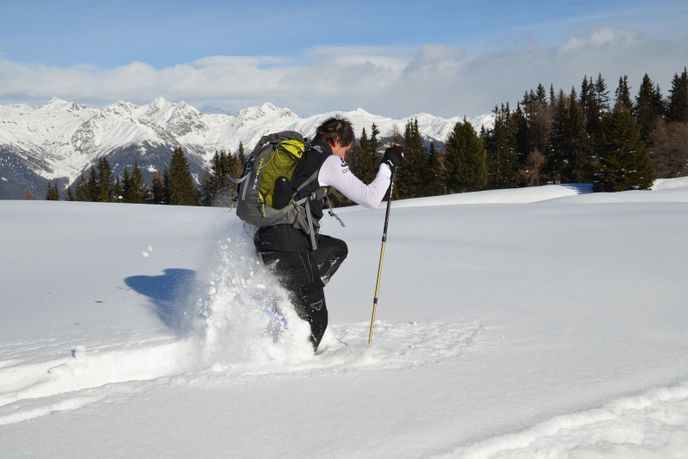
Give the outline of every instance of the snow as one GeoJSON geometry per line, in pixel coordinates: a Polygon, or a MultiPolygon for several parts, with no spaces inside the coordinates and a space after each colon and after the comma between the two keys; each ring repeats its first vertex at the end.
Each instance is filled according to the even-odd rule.
{"type": "MultiPolygon", "coordinates": [[[[199,152],[208,163],[217,151],[237,151],[241,142],[249,151],[264,134],[285,130],[296,130],[311,137],[320,123],[330,116],[344,116],[351,120],[358,134],[364,127],[369,131],[372,123],[376,123],[383,136],[391,134],[395,128],[401,133],[406,123],[418,117],[420,132],[427,137],[444,142],[459,117],[447,119],[425,114],[414,115],[401,119],[393,119],[371,114],[361,109],[348,112],[333,112],[302,118],[287,108],[281,108],[267,102],[260,106],[244,108],[234,115],[216,114],[204,114],[186,102],[172,102],[160,97],[148,104],[138,105],[125,101],[118,101],[106,107],[92,108],[55,98],[43,105],[32,107],[25,105],[0,106],[0,145],[8,145],[27,153],[31,157],[47,161],[48,166],[35,172],[48,179],[67,177],[71,182],[100,157],[118,148],[131,145],[182,145],[187,151],[199,152]]],[[[470,119],[477,127],[493,122],[490,114],[470,119]]]]}
{"type": "Polygon", "coordinates": [[[658,181],[653,190],[598,195],[581,186],[557,185],[393,202],[373,346],[365,350],[385,210],[341,209],[346,228],[326,217],[322,231],[347,240],[350,255],[326,289],[331,322],[320,353],[311,355],[305,326],[290,309],[285,295],[254,255],[249,232],[228,209],[39,201],[0,201],[3,222],[0,243],[0,457],[525,457],[684,457],[688,447],[687,292],[684,279],[688,223],[688,178],[658,181]],[[265,331],[271,319],[259,306],[274,303],[286,312],[288,327],[276,344],[265,331]]]}

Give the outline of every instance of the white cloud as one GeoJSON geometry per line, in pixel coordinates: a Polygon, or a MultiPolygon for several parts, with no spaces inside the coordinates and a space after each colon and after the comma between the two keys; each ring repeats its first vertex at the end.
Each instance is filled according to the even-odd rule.
{"type": "Polygon", "coordinates": [[[366,46],[344,47],[317,47],[307,51],[298,61],[276,56],[211,56],[188,63],[157,69],[143,62],[133,62],[116,68],[100,69],[89,65],[60,67],[0,60],[0,103],[41,103],[55,96],[69,100],[92,105],[101,105],[117,100],[146,103],[159,96],[172,100],[184,100],[199,107],[208,106],[221,107],[229,111],[268,101],[291,108],[301,115],[362,107],[371,112],[393,116],[402,116],[427,111],[441,116],[476,115],[490,111],[495,104],[508,101],[513,104],[522,97],[524,91],[535,87],[539,82],[568,90],[572,85],[578,88],[584,75],[596,75],[600,72],[607,78],[611,92],[619,75],[627,74],[632,84],[637,85],[646,71],[666,91],[671,77],[685,66],[688,47],[685,43],[653,40],[629,30],[601,28],[570,37],[562,43],[543,46],[530,43],[518,48],[511,47],[472,54],[455,45],[430,44],[417,48],[366,46]]]}
{"type": "Polygon", "coordinates": [[[628,45],[633,43],[637,39],[641,42],[641,37],[637,33],[628,30],[607,28],[606,27],[593,30],[588,35],[572,37],[568,40],[560,47],[560,51],[564,53],[586,47],[599,47],[607,45],[628,45]]]}

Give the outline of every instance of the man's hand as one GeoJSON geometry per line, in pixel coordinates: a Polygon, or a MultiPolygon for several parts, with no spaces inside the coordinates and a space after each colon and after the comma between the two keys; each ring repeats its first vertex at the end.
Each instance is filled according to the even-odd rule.
{"type": "Polygon", "coordinates": [[[403,165],[404,156],[403,152],[403,148],[399,145],[394,145],[387,148],[381,161],[388,164],[392,170],[403,165]]]}

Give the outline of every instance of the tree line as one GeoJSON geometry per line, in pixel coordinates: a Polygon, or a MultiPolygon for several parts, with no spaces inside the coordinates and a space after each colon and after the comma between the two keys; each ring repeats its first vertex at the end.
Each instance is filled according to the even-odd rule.
{"type": "MultiPolygon", "coordinates": [[[[634,97],[626,75],[620,77],[612,98],[604,77],[584,77],[579,89],[573,88],[566,92],[538,84],[536,89],[527,90],[513,109],[508,102],[494,106],[494,125],[476,130],[465,118],[456,124],[443,145],[424,141],[416,120],[407,123],[402,133],[396,128],[385,136],[385,144],[391,142],[403,144],[405,152],[405,166],[398,171],[394,198],[419,197],[480,190],[532,186],[553,183],[592,183],[594,191],[618,191],[649,188],[656,177],[676,177],[688,175],[688,73],[685,67],[682,72],[674,75],[667,97],[663,96],[659,87],[646,73],[634,97]]],[[[67,192],[67,200],[195,205],[230,205],[235,188],[227,176],[240,177],[247,159],[241,143],[237,152],[217,152],[203,174],[200,189],[196,188],[182,149],[175,149],[166,171],[154,175],[149,187],[143,182],[138,164],[125,169],[122,176],[114,177],[107,160],[103,158],[67,192]]],[[[374,123],[369,131],[364,128],[347,159],[353,172],[367,183],[375,178],[384,146],[379,129],[374,123]]],[[[58,185],[50,185],[46,199],[59,199],[58,185]]],[[[347,199],[336,195],[335,200],[340,205],[347,204],[347,199]]]]}
{"type": "MultiPolygon", "coordinates": [[[[595,191],[618,191],[649,188],[656,177],[676,177],[688,175],[688,74],[685,68],[682,73],[674,75],[668,97],[664,99],[658,85],[645,73],[636,95],[632,97],[627,75],[620,77],[613,98],[601,73],[595,78],[584,77],[579,90],[555,91],[551,84],[548,92],[542,84],[526,92],[514,109],[504,102],[493,109],[494,124],[477,132],[466,119],[457,123],[441,148],[437,149],[434,143],[424,145],[416,120],[407,124],[403,134],[396,134],[396,141],[405,145],[406,166],[399,171],[396,190],[398,197],[405,198],[490,189],[510,188],[555,183],[592,183],[595,191]]],[[[350,158],[351,168],[356,174],[368,180],[374,178],[377,168],[379,130],[373,124],[369,140],[365,128],[350,158]]]]}

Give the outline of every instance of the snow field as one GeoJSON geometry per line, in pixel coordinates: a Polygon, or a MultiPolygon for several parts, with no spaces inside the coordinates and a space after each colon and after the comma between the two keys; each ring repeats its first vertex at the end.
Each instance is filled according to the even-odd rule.
{"type": "Polygon", "coordinates": [[[422,199],[393,204],[373,347],[365,351],[384,210],[343,209],[346,228],[325,219],[323,232],[347,240],[350,256],[326,288],[330,325],[318,355],[311,355],[306,326],[289,310],[287,298],[254,255],[250,234],[226,210],[82,203],[0,202],[0,253],[7,262],[0,270],[0,453],[1,457],[269,457],[685,457],[688,433],[688,375],[683,358],[688,350],[688,297],[684,285],[688,222],[688,184],[685,179],[658,183],[654,191],[600,195],[572,186],[511,190],[422,199]],[[267,330],[274,323],[262,304],[284,308],[289,327],[276,344],[267,330]]]}

